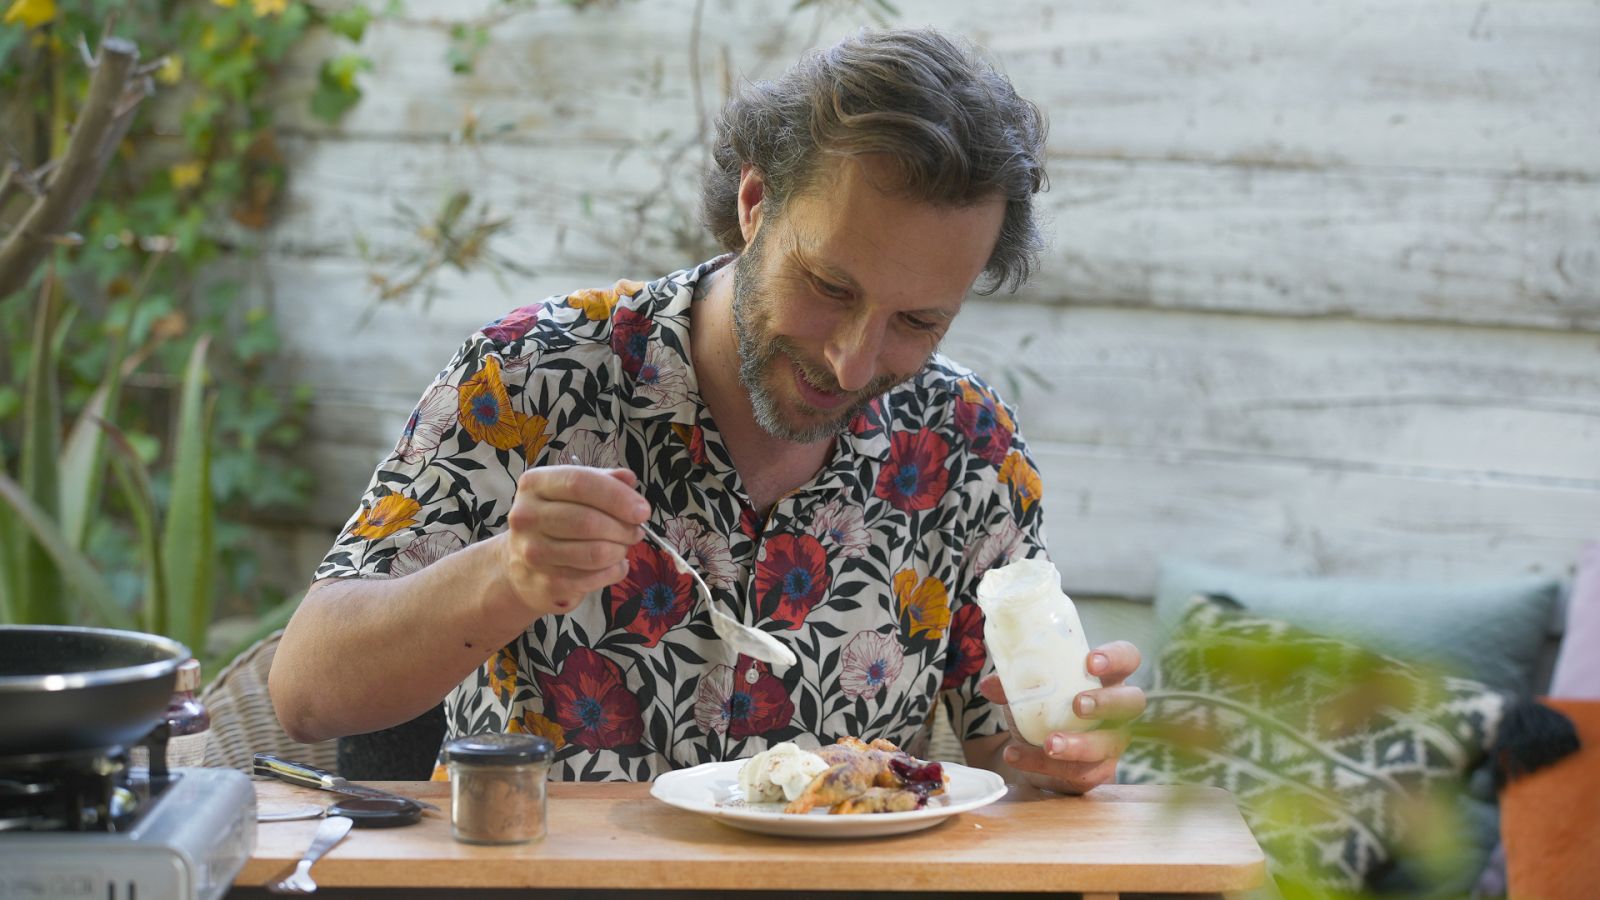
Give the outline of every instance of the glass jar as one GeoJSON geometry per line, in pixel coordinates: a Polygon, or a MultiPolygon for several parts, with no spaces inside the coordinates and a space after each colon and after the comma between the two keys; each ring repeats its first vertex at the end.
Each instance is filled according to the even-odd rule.
{"type": "MultiPolygon", "coordinates": [[[[163,718],[169,729],[169,738],[166,749],[166,763],[168,767],[197,767],[203,765],[209,741],[211,721],[209,711],[196,697],[201,685],[201,667],[198,660],[191,658],[182,663],[177,670],[174,690],[163,718]]],[[[135,766],[147,767],[149,759],[147,747],[137,746],[131,750],[131,761],[135,766]]]]}
{"type": "Polygon", "coordinates": [[[520,844],[546,836],[546,784],[548,768],[555,750],[551,741],[532,735],[488,733],[456,739],[446,744],[442,753],[450,775],[452,802],[452,833],[458,841],[475,844],[520,844]]]}
{"type": "Polygon", "coordinates": [[[1101,687],[1101,680],[1087,672],[1089,645],[1073,602],[1061,589],[1059,572],[1048,560],[1034,557],[989,570],[978,586],[977,601],[985,616],[985,643],[1000,678],[1017,731],[1028,741],[1041,747],[1051,733],[1092,729],[1098,721],[1077,717],[1072,704],[1080,692],[1101,687]]]}

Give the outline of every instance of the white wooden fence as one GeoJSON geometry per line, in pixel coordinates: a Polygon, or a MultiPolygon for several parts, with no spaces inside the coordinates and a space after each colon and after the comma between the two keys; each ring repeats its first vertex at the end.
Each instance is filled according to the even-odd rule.
{"type": "MultiPolygon", "coordinates": [[[[1600,3],[1593,0],[1248,0],[1039,2],[902,1],[896,24],[930,24],[973,37],[1050,116],[1053,244],[1039,278],[1018,295],[975,299],[945,349],[1011,390],[1045,473],[1052,552],[1076,591],[1134,596],[1151,592],[1157,559],[1171,553],[1283,572],[1468,579],[1567,571],[1582,540],[1600,536],[1600,3]]],[[[499,4],[410,0],[405,18],[378,21],[363,46],[378,64],[362,102],[334,129],[302,113],[317,57],[307,53],[281,108],[291,124],[289,208],[261,272],[291,349],[278,381],[316,389],[309,456],[322,482],[311,522],[294,524],[295,569],[307,575],[426,385],[466,333],[517,304],[622,277],[652,278],[710,255],[693,222],[703,118],[717,107],[731,78],[773,76],[800,52],[870,20],[837,4],[791,14],[786,3],[634,0],[578,13],[552,1],[496,26],[473,75],[451,75],[444,60],[452,24],[472,20],[499,4]],[[493,246],[534,270],[533,276],[443,275],[435,301],[373,307],[368,271],[392,272],[418,239],[396,214],[397,203],[429,213],[462,188],[512,221],[493,246]],[[357,255],[358,240],[391,262],[369,265],[357,255]]]]}

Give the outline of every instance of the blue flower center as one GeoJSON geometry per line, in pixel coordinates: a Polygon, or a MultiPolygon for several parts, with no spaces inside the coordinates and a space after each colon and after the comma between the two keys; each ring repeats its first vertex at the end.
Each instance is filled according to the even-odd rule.
{"type": "Polygon", "coordinates": [[[486,393],[475,398],[472,402],[472,414],[482,424],[491,425],[497,422],[499,418],[499,408],[495,398],[486,393]]]}
{"type": "Polygon", "coordinates": [[[604,711],[600,702],[592,697],[585,697],[578,700],[576,704],[576,713],[586,729],[598,727],[602,720],[604,711]]]}
{"type": "Polygon", "coordinates": [[[995,425],[995,417],[992,410],[988,406],[984,406],[978,411],[976,419],[976,429],[979,434],[986,434],[992,431],[995,425]]]}
{"type": "Polygon", "coordinates": [[[867,679],[869,684],[876,685],[882,683],[885,679],[886,670],[887,666],[885,661],[880,659],[873,662],[867,669],[867,679]]]}
{"type": "Polygon", "coordinates": [[[654,384],[659,381],[660,371],[657,366],[647,365],[641,368],[639,375],[640,381],[647,384],[654,384]]]}
{"type": "Polygon", "coordinates": [[[843,543],[845,538],[845,532],[840,528],[835,527],[828,530],[828,535],[832,541],[843,543]]]}
{"type": "Polygon", "coordinates": [[[641,604],[646,613],[653,616],[663,615],[671,610],[675,599],[675,592],[666,583],[655,583],[646,588],[641,599],[641,604]]]}
{"type": "Polygon", "coordinates": [[[806,568],[796,567],[785,576],[783,582],[783,591],[786,596],[793,597],[803,596],[810,592],[812,587],[812,575],[806,568]]]}
{"type": "Polygon", "coordinates": [[[895,488],[903,494],[911,494],[915,492],[919,476],[918,466],[911,464],[906,464],[901,466],[893,481],[895,488]]]}
{"type": "Polygon", "coordinates": [[[633,356],[642,357],[647,349],[648,343],[648,336],[643,333],[635,333],[628,336],[625,345],[626,351],[628,355],[633,356]]]}
{"type": "Polygon", "coordinates": [[[740,719],[748,717],[753,707],[753,701],[750,695],[744,692],[735,692],[730,696],[728,704],[728,718],[733,719],[740,719]]]}
{"type": "Polygon", "coordinates": [[[419,422],[419,412],[414,409],[406,424],[403,433],[404,437],[408,439],[412,437],[419,422]]]}

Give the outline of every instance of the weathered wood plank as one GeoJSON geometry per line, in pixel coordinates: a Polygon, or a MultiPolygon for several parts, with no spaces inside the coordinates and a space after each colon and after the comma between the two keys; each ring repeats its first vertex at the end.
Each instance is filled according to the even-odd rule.
{"type": "MultiPolygon", "coordinates": [[[[1057,159],[1044,205],[1054,233],[1053,246],[1028,298],[1064,303],[1246,311],[1296,316],[1342,314],[1378,319],[1430,320],[1600,330],[1600,182],[1499,176],[1442,176],[1416,172],[1328,171],[1057,159]]],[[[454,189],[468,188],[513,220],[496,245],[532,267],[671,269],[713,252],[696,221],[697,185],[692,166],[680,166],[663,180],[660,149],[621,156],[588,147],[401,145],[365,141],[295,140],[286,142],[295,170],[286,217],[271,239],[278,252],[300,254],[350,253],[356,233],[385,253],[419,244],[412,225],[395,215],[398,203],[432,213],[454,189]]]]}
{"type": "Polygon", "coordinates": [[[1033,305],[976,299],[956,322],[944,349],[1015,395],[1029,440],[1121,451],[1191,453],[1261,458],[1263,462],[1379,471],[1421,478],[1479,477],[1600,490],[1600,337],[1545,332],[1337,320],[1298,321],[1274,318],[1098,309],[1044,309],[1033,305]]]}
{"type": "Polygon", "coordinates": [[[1046,445],[1039,449],[1051,550],[1071,590],[1129,596],[1152,595],[1157,561],[1166,556],[1195,558],[1267,572],[1390,579],[1453,580],[1499,579],[1524,574],[1566,575],[1600,514],[1600,494],[1593,490],[1535,487],[1309,467],[1299,464],[1269,465],[1259,460],[1171,455],[1143,457],[1046,445]]]}
{"type": "MultiPolygon", "coordinates": [[[[989,47],[1020,89],[1052,114],[1054,150],[1068,156],[1596,174],[1600,116],[1600,7],[1590,0],[1460,2],[1456,0],[1216,0],[1175,6],[1162,0],[1094,0],[1065,6],[1010,0],[979,4],[934,0],[905,9],[899,24],[928,24],[970,35],[989,47]]],[[[482,4],[436,4],[401,19],[376,21],[361,48],[378,62],[364,101],[341,124],[352,134],[448,135],[471,108],[485,126],[510,125],[516,138],[542,142],[626,141],[663,132],[693,134],[696,109],[688,76],[694,0],[652,0],[578,15],[555,3],[515,16],[494,29],[473,76],[452,76],[445,61],[451,23],[482,15],[482,4]]],[[[814,41],[825,43],[871,20],[860,11],[844,16],[786,15],[788,5],[710,3],[702,22],[698,72],[713,109],[728,73],[768,78],[814,41]]],[[[300,101],[314,88],[321,47],[298,55],[282,111],[293,127],[326,132],[300,101]]]]}

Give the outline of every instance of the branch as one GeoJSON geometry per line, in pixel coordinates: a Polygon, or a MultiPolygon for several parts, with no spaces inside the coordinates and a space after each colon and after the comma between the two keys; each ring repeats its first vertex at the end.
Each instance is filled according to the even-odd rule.
{"type": "Polygon", "coordinates": [[[0,247],[0,299],[24,287],[37,266],[65,232],[94,193],[111,158],[128,129],[139,104],[151,91],[148,79],[135,71],[139,51],[131,41],[108,36],[102,41],[84,105],[76,120],[66,149],[47,184],[43,196],[38,197],[0,247]]]}

